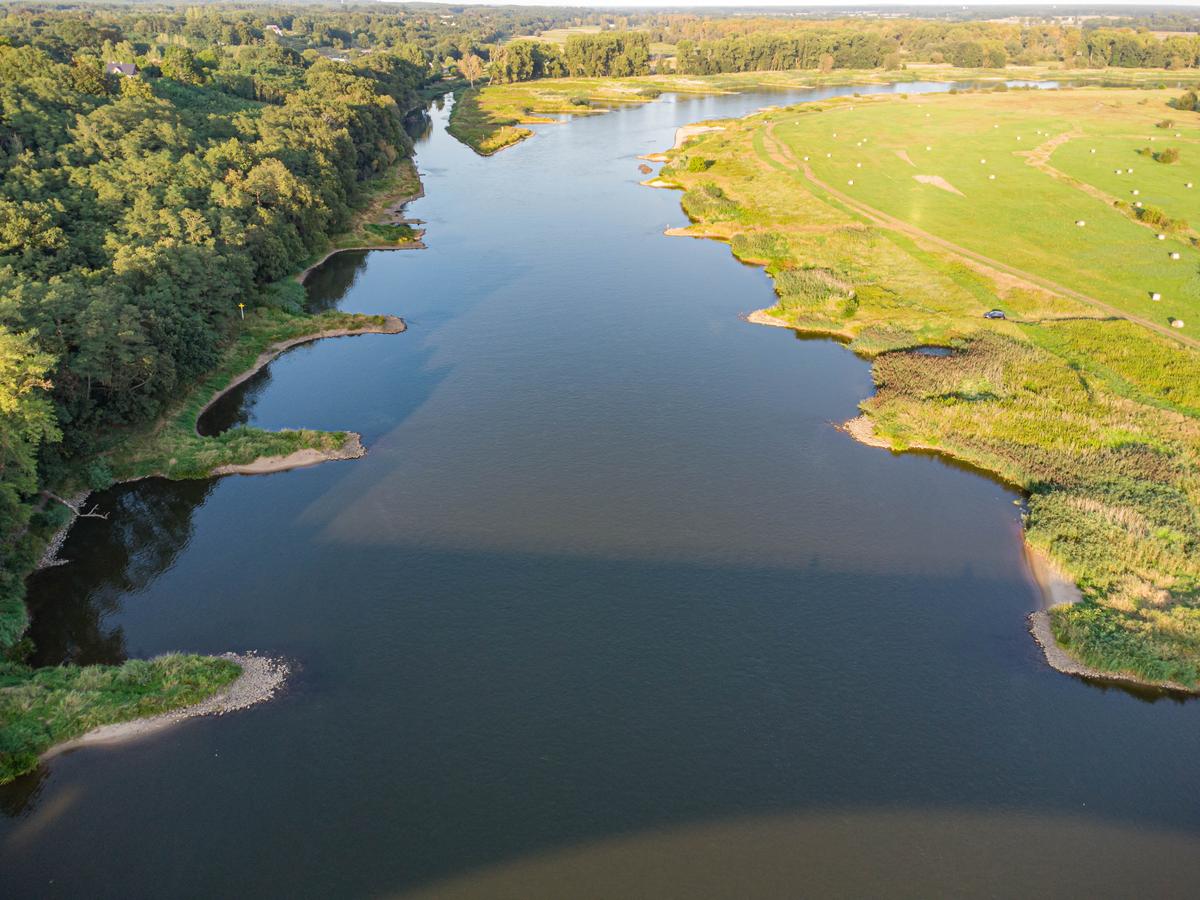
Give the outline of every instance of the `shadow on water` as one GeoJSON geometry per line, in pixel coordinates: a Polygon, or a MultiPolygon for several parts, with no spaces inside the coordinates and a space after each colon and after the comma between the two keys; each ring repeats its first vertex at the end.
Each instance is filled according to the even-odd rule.
{"type": "Polygon", "coordinates": [[[369,251],[346,251],[333,256],[311,273],[305,283],[307,298],[306,308],[308,312],[317,313],[335,309],[353,286],[357,278],[365,269],[369,251]]]}
{"type": "Polygon", "coordinates": [[[76,522],[61,555],[70,562],[38,572],[28,582],[28,604],[31,615],[30,636],[35,645],[35,665],[121,663],[127,656],[122,628],[106,626],[105,619],[119,612],[127,595],[141,590],[169,568],[190,543],[194,511],[205,503],[216,483],[211,480],[171,482],[160,479],[150,479],[133,484],[115,487],[94,496],[91,500],[110,515],[107,520],[84,518],[76,522]]]}
{"type": "Polygon", "coordinates": [[[251,377],[224,395],[204,411],[197,421],[196,427],[199,434],[203,436],[214,436],[231,428],[248,425],[253,417],[254,406],[271,383],[270,365],[268,365],[251,377]]]}

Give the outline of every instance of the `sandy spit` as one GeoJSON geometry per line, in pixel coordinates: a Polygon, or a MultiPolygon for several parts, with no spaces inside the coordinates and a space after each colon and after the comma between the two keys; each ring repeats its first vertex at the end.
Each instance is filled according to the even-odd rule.
{"type": "Polygon", "coordinates": [[[724,127],[694,124],[683,126],[677,129],[674,143],[672,149],[680,149],[690,138],[706,133],[724,131],[724,127]]]}
{"type": "Polygon", "coordinates": [[[1025,542],[1024,548],[1031,575],[1039,589],[1042,608],[1029,615],[1029,631],[1042,650],[1049,665],[1059,672],[1102,682],[1115,682],[1155,688],[1179,693],[1198,694],[1200,689],[1169,681],[1159,682],[1149,681],[1135,676],[1098,670],[1078,661],[1059,645],[1054,636],[1051,625],[1050,610],[1057,606],[1073,604],[1082,600],[1082,595],[1077,585],[1057,568],[1047,554],[1025,542]]]}
{"type": "Polygon", "coordinates": [[[750,323],[755,324],[776,327],[787,328],[795,330],[793,326],[784,320],[769,313],[764,309],[760,309],[752,312],[745,316],[744,320],[750,323]]]}
{"type": "Polygon", "coordinates": [[[150,717],[99,727],[79,737],[54,746],[41,755],[42,761],[80,747],[118,744],[152,734],[185,720],[201,716],[220,715],[244,709],[272,698],[280,690],[290,672],[288,664],[282,660],[248,654],[227,653],[222,656],[239,664],[243,671],[228,687],[209,698],[191,706],[150,717]]]}
{"type": "Polygon", "coordinates": [[[249,463],[218,466],[211,471],[211,476],[268,474],[312,466],[329,461],[356,459],[366,455],[366,449],[361,441],[361,435],[355,432],[348,432],[346,442],[339,448],[328,450],[321,450],[313,448],[305,448],[286,455],[260,457],[249,463]]]}

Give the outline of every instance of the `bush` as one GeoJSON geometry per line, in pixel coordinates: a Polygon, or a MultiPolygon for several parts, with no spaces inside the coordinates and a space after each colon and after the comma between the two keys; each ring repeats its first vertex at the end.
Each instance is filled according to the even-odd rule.
{"type": "Polygon", "coordinates": [[[689,157],[686,167],[687,172],[696,173],[706,171],[712,165],[713,161],[699,157],[689,157]]]}
{"type": "Polygon", "coordinates": [[[1156,127],[1162,129],[1168,129],[1174,126],[1174,121],[1170,119],[1164,119],[1156,123],[1156,127]]]}
{"type": "Polygon", "coordinates": [[[1200,102],[1195,91],[1187,91],[1177,99],[1170,101],[1170,105],[1177,109],[1187,111],[1196,111],[1200,102]]]}
{"type": "Polygon", "coordinates": [[[1171,147],[1163,149],[1154,155],[1154,159],[1160,163],[1171,164],[1178,162],[1180,158],[1180,152],[1178,148],[1171,147]]]}
{"type": "Polygon", "coordinates": [[[577,96],[570,98],[569,103],[574,106],[587,107],[591,107],[591,102],[587,97],[577,96]]]}

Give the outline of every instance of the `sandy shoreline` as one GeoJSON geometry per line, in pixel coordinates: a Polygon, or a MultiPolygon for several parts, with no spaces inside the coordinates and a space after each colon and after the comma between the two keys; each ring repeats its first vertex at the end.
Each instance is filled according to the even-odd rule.
{"type": "Polygon", "coordinates": [[[676,131],[675,140],[671,149],[676,150],[682,147],[686,142],[692,138],[706,133],[723,131],[726,129],[722,126],[695,124],[691,124],[679,127],[676,131]]]}
{"type": "Polygon", "coordinates": [[[243,671],[231,684],[211,697],[196,704],[150,717],[97,727],[81,736],[53,746],[39,757],[43,762],[60,754],[82,747],[119,744],[149,735],[191,718],[212,715],[222,715],[247,708],[270,699],[280,690],[289,673],[289,667],[284,661],[250,654],[225,653],[222,657],[238,663],[243,671]]]}
{"type": "Polygon", "coordinates": [[[268,474],[313,466],[325,462],[360,458],[366,455],[366,449],[362,443],[360,434],[348,431],[346,440],[340,448],[329,450],[306,448],[284,455],[258,457],[250,463],[219,466],[211,470],[210,476],[268,474]]]}

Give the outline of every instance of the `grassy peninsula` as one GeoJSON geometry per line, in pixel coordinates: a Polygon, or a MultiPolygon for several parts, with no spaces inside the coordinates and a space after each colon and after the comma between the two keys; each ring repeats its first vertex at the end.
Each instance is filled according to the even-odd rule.
{"type": "Polygon", "coordinates": [[[120,666],[50,667],[35,670],[12,663],[0,663],[0,748],[0,785],[34,768],[41,754],[54,745],[79,736],[99,726],[113,724],[163,713],[201,701],[233,682],[242,671],[238,664],[225,658],[172,654],[149,660],[131,660],[120,666]]]}
{"type": "Polygon", "coordinates": [[[1080,586],[1083,601],[1051,610],[1054,637],[1073,656],[1094,669],[1151,682],[1200,687],[1200,258],[1190,223],[1200,217],[1200,117],[1169,105],[1176,91],[1084,88],[1058,91],[996,91],[922,96],[857,97],[766,112],[723,123],[670,152],[661,178],[683,189],[682,205],[693,224],[681,233],[727,241],[739,260],[763,265],[774,280],[778,301],[761,320],[836,337],[872,360],[877,393],[863,403],[857,434],[896,450],[928,448],[990,471],[1027,492],[1026,539],[1080,586]],[[911,352],[928,344],[950,349],[946,356],[911,352]],[[1007,318],[983,318],[994,307],[1007,318]]]}

